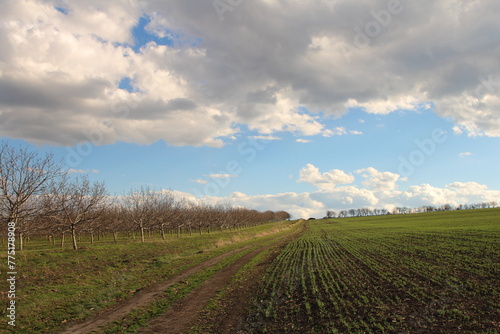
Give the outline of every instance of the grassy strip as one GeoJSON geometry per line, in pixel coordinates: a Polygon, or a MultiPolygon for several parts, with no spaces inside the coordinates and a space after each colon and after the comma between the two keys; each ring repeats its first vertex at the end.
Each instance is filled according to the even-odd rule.
{"type": "MultiPolygon", "coordinates": [[[[265,238],[266,236],[284,234],[292,225],[292,221],[266,224],[238,231],[213,232],[209,234],[178,238],[170,238],[165,241],[148,242],[144,244],[133,242],[86,245],[84,249],[78,250],[47,248],[47,242],[43,240],[32,240],[28,249],[18,253],[17,260],[18,275],[17,297],[17,323],[15,329],[9,327],[10,333],[52,333],[63,326],[66,322],[81,319],[110,307],[141,289],[162,280],[198,263],[249,243],[256,238],[265,238]]],[[[0,331],[7,329],[6,321],[1,321],[0,331]]],[[[8,291],[3,281],[0,287],[1,291],[8,291]]],[[[1,252],[0,261],[6,262],[5,255],[1,252]]],[[[0,316],[5,319],[5,307],[3,307],[0,316]]],[[[5,306],[6,296],[2,294],[2,301],[5,306]]]]}

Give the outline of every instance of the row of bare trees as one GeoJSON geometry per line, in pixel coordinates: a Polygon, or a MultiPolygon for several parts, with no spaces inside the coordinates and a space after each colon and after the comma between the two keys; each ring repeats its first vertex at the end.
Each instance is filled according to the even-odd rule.
{"type": "MultiPolygon", "coordinates": [[[[46,235],[54,244],[56,236],[60,236],[61,245],[64,245],[66,234],[70,234],[74,250],[78,248],[78,235],[88,234],[92,243],[95,235],[99,236],[104,233],[112,233],[116,242],[119,233],[134,234],[139,233],[142,241],[146,241],[146,233],[158,232],[163,239],[167,233],[176,233],[178,237],[182,231],[204,233],[209,233],[214,229],[247,227],[265,222],[290,219],[290,215],[283,211],[275,212],[271,211],[261,212],[239,207],[233,207],[228,204],[213,204],[176,198],[171,191],[159,191],[145,187],[134,189],[121,196],[109,196],[104,182],[91,182],[87,176],[71,177],[59,162],[55,161],[53,154],[40,155],[25,148],[16,148],[3,141],[0,145],[0,218],[3,227],[14,221],[18,237],[18,248],[22,250],[25,237],[37,235],[46,235]]],[[[0,233],[5,235],[6,227],[0,233]]]]}

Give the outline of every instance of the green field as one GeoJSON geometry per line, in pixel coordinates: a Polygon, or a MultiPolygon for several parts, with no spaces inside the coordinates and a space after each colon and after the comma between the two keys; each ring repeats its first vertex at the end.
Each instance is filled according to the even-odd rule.
{"type": "Polygon", "coordinates": [[[500,333],[499,293],[500,289],[500,209],[474,210],[417,214],[336,219],[309,221],[307,232],[293,241],[276,257],[262,280],[251,311],[245,320],[246,333],[500,333]]]}

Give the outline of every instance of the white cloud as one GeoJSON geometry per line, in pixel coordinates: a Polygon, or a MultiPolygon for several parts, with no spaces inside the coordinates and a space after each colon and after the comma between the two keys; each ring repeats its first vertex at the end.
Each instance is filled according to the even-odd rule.
{"type": "Polygon", "coordinates": [[[265,141],[278,140],[282,140],[282,138],[275,136],[250,136],[250,138],[263,140],[265,141]]]}
{"type": "Polygon", "coordinates": [[[191,181],[199,184],[205,184],[209,183],[209,182],[203,179],[196,179],[198,180],[193,180],[191,181]]]}
{"type": "Polygon", "coordinates": [[[306,193],[284,193],[272,195],[258,195],[252,196],[241,193],[240,192],[231,194],[224,199],[235,205],[240,205],[249,208],[260,210],[270,210],[278,211],[282,210],[290,213],[296,218],[308,218],[315,215],[317,212],[321,212],[324,208],[324,204],[311,198],[310,194],[306,193]]]}
{"type": "Polygon", "coordinates": [[[462,183],[460,182],[456,182],[445,186],[444,188],[439,188],[426,184],[410,187],[397,198],[401,203],[410,206],[432,205],[437,206],[447,204],[456,205],[470,203],[478,203],[496,201],[500,200],[500,191],[493,190],[489,190],[486,185],[482,185],[475,182],[462,183]]]}
{"type": "Polygon", "coordinates": [[[213,201],[227,201],[233,204],[261,210],[283,210],[292,214],[294,218],[323,217],[327,210],[345,210],[363,208],[385,208],[391,210],[396,207],[410,207],[433,206],[437,207],[447,204],[455,205],[471,203],[500,202],[500,191],[490,190],[486,186],[473,182],[464,183],[456,182],[442,188],[434,187],[428,184],[413,186],[404,191],[393,190],[379,191],[351,186],[343,186],[325,190],[321,189],[308,193],[288,193],[252,196],[241,193],[234,193],[224,198],[212,198],[213,201]]]}
{"type": "Polygon", "coordinates": [[[388,191],[395,190],[397,186],[397,182],[400,178],[399,174],[388,172],[381,172],[372,167],[367,168],[358,170],[355,172],[365,178],[365,182],[364,180],[362,184],[375,191],[388,191]]]}
{"type": "Polygon", "coordinates": [[[210,174],[208,175],[205,176],[212,178],[213,179],[218,179],[233,178],[238,177],[238,175],[226,174],[210,174]]]}
{"type": "Polygon", "coordinates": [[[454,131],[477,136],[500,136],[500,71],[497,60],[500,49],[499,1],[491,0],[470,3],[456,0],[405,2],[401,12],[392,16],[390,23],[360,48],[354,27],[362,29],[375,18],[370,13],[387,7],[387,1],[358,0],[337,2],[333,5],[304,5],[297,1],[252,1],[227,12],[222,23],[210,0],[193,6],[189,1],[128,0],[107,2],[70,0],[65,2],[67,16],[57,11],[49,0],[4,1],[0,15],[0,131],[5,136],[41,143],[72,145],[81,140],[90,140],[99,145],[121,141],[147,144],[162,139],[173,145],[219,146],[240,131],[239,123],[264,135],[273,136],[282,131],[307,136],[329,136],[343,134],[342,129],[326,129],[319,115],[342,116],[352,107],[361,107],[370,113],[385,114],[401,109],[427,109],[432,102],[440,116],[453,119],[456,124],[454,131]],[[157,36],[174,38],[174,46],[147,44],[136,54],[129,45],[133,44],[132,29],[144,14],[153,18],[146,28],[157,36]],[[128,76],[137,91],[132,93],[119,89],[118,82],[128,76]]]}
{"type": "Polygon", "coordinates": [[[311,164],[307,164],[305,167],[300,170],[298,182],[305,182],[310,184],[320,189],[333,189],[336,185],[343,184],[348,184],[354,182],[354,176],[347,174],[341,170],[335,169],[325,173],[321,173],[318,168],[311,164]]]}
{"type": "Polygon", "coordinates": [[[350,134],[355,135],[362,135],[363,133],[363,132],[355,130],[353,130],[349,131],[350,134]]]}
{"type": "Polygon", "coordinates": [[[306,182],[319,188],[313,192],[295,193],[291,192],[278,194],[257,195],[253,196],[239,192],[235,192],[225,197],[205,197],[211,202],[226,202],[260,210],[283,210],[289,212],[296,218],[321,217],[325,215],[326,210],[345,210],[363,208],[385,208],[391,210],[396,207],[410,207],[433,206],[437,207],[447,204],[455,205],[472,203],[495,202],[500,202],[500,191],[494,190],[489,190],[487,186],[474,182],[457,182],[451,183],[441,188],[429,184],[411,185],[402,191],[398,189],[397,182],[402,179],[399,174],[383,171],[379,171],[372,167],[361,169],[354,172],[363,178],[362,186],[352,185],[344,185],[355,181],[354,176],[339,170],[332,170],[323,174],[313,164],[309,164],[300,170],[300,177],[298,182],[306,182]]]}
{"type": "Polygon", "coordinates": [[[459,154],[460,159],[461,158],[465,158],[466,156],[470,156],[473,154],[470,152],[463,152],[459,154]]]}
{"type": "Polygon", "coordinates": [[[70,174],[90,174],[88,173],[98,174],[100,173],[99,170],[95,169],[85,169],[87,170],[79,169],[68,169],[67,173],[68,172],[70,174]]]}
{"type": "Polygon", "coordinates": [[[339,136],[344,135],[348,133],[346,129],[343,127],[337,127],[331,130],[330,130],[329,134],[332,136],[337,135],[335,136],[339,136]]]}
{"type": "Polygon", "coordinates": [[[299,138],[300,139],[296,139],[296,142],[301,143],[309,143],[313,142],[311,140],[299,138]]]}
{"type": "Polygon", "coordinates": [[[463,131],[461,127],[459,126],[454,126],[452,129],[454,133],[454,134],[459,135],[463,133],[463,131]]]}
{"type": "Polygon", "coordinates": [[[376,114],[388,114],[396,110],[418,110],[421,106],[421,100],[420,100],[413,96],[394,96],[391,100],[381,99],[374,99],[368,102],[360,102],[355,99],[349,99],[345,105],[348,108],[354,108],[359,107],[363,109],[369,113],[376,114]]]}

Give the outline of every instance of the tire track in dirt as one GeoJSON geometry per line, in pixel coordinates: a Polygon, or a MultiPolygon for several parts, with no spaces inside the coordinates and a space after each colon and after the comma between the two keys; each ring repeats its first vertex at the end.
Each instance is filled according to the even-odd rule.
{"type": "Polygon", "coordinates": [[[142,334],[155,334],[159,333],[166,334],[174,334],[183,333],[189,330],[191,326],[195,323],[199,313],[213,297],[231,281],[232,277],[240,271],[243,267],[246,264],[259,254],[272,247],[289,242],[304,231],[306,225],[303,225],[300,231],[289,234],[279,239],[275,242],[252,251],[238,259],[218,272],[211,278],[206,281],[198,288],[183,299],[174,304],[169,310],[162,315],[151,320],[148,327],[138,332],[142,334]]]}
{"type": "Polygon", "coordinates": [[[181,280],[183,280],[191,275],[214,265],[226,258],[232,255],[250,248],[252,246],[246,246],[220,255],[205,261],[190,268],[160,283],[144,289],[128,299],[120,303],[113,308],[101,314],[91,317],[80,323],[74,324],[61,331],[60,334],[85,334],[97,331],[103,326],[120,319],[127,315],[131,310],[145,306],[153,301],[158,297],[161,297],[163,293],[167,288],[181,280]]]}

